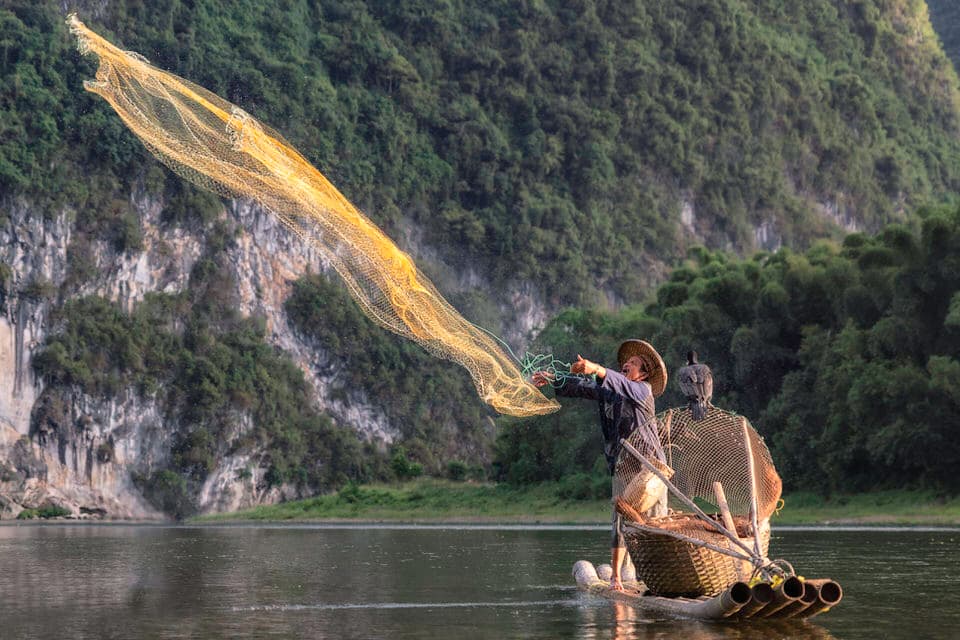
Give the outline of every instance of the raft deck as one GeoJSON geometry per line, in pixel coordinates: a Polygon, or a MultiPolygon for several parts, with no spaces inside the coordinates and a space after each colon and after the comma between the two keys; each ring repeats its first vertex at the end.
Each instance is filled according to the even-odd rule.
{"type": "Polygon", "coordinates": [[[775,586],[762,582],[752,586],[742,582],[735,582],[717,596],[693,598],[656,596],[649,594],[644,584],[635,580],[624,580],[624,591],[611,590],[608,579],[601,578],[600,573],[609,575],[609,565],[601,566],[600,571],[588,561],[580,560],[572,568],[579,590],[628,604],[644,611],[678,617],[708,620],[736,620],[757,619],[774,620],[810,618],[828,611],[842,599],[842,591],[839,584],[829,579],[806,580],[790,577],[775,586]]]}

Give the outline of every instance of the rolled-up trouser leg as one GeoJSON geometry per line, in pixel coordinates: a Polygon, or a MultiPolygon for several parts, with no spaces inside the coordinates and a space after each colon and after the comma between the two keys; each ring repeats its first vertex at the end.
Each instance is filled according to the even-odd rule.
{"type": "Polygon", "coordinates": [[[614,506],[612,510],[611,533],[611,548],[621,548],[625,547],[625,544],[621,528],[621,516],[614,506]]]}

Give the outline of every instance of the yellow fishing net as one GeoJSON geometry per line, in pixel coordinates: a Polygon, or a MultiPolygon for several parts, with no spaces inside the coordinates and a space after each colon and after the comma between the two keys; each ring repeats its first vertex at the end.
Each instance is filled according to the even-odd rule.
{"type": "Polygon", "coordinates": [[[84,82],[85,88],[105,98],[148,149],[176,173],[202,187],[231,198],[244,197],[257,200],[303,240],[317,247],[342,277],[362,309],[379,324],[418,343],[437,356],[457,362],[469,371],[481,397],[499,412],[519,416],[550,413],[560,407],[530,384],[493,337],[466,320],[445,300],[402,251],[278,134],[257,121],[239,108],[196,85],[151,66],[141,55],[116,48],[72,16],[67,21],[82,53],[93,53],[100,59],[95,82],[84,82]]]}

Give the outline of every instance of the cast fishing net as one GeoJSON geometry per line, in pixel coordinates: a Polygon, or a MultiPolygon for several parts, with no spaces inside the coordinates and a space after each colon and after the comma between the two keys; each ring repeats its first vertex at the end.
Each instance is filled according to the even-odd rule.
{"type": "Polygon", "coordinates": [[[204,188],[230,198],[244,197],[258,201],[299,237],[317,247],[343,279],[363,311],[382,326],[419,343],[430,352],[466,367],[482,399],[502,413],[518,416],[550,413],[560,407],[530,384],[492,336],[464,319],[441,295],[405,254],[279,135],[232,104],[194,84],[153,67],[142,56],[116,48],[72,16],[67,21],[82,53],[93,53],[100,59],[95,82],[84,82],[84,87],[107,100],[126,124],[157,157],[179,175],[204,188]]]}

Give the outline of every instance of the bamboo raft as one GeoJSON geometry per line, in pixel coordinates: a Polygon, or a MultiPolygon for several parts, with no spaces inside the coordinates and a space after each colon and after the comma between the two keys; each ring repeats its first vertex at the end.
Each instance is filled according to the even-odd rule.
{"type": "Polygon", "coordinates": [[[839,603],[842,598],[842,590],[839,584],[829,579],[802,579],[792,575],[775,586],[764,581],[751,586],[744,582],[735,582],[718,595],[694,598],[657,596],[649,593],[644,584],[625,573],[622,592],[613,590],[609,587],[610,565],[595,566],[585,559],[574,563],[573,575],[581,591],[628,604],[643,611],[675,617],[709,620],[727,620],[736,621],[750,619],[776,620],[791,619],[808,619],[826,612],[839,603]]]}
{"type": "Polygon", "coordinates": [[[780,498],[782,485],[762,439],[744,417],[711,406],[703,421],[690,421],[689,410],[668,410],[662,418],[664,445],[673,455],[667,464],[650,459],[636,447],[644,444],[623,438],[614,476],[614,506],[623,521],[620,525],[629,560],[621,572],[623,591],[610,589],[611,567],[580,560],[573,566],[573,575],[580,590],[632,606],[647,613],[705,620],[764,620],[807,619],[830,610],[842,600],[841,585],[830,579],[803,579],[786,560],[769,558],[770,527],[769,518],[780,498]],[[648,495],[659,500],[667,492],[678,508],[665,515],[641,514],[649,506],[648,495]],[[719,513],[708,514],[694,501],[695,497],[717,505],[719,513]],[[733,489],[735,511],[731,506],[728,489],[733,489]]]}

